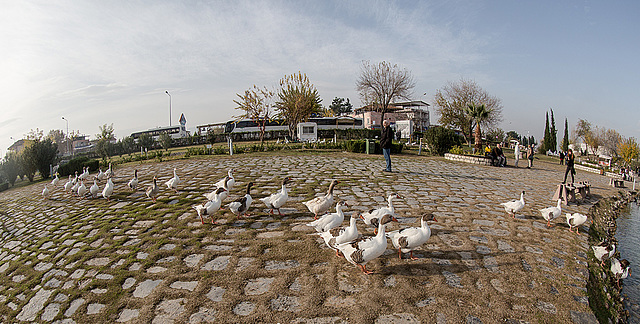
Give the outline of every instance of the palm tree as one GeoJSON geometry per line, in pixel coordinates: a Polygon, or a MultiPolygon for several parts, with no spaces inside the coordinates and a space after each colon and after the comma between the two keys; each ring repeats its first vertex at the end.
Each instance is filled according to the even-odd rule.
{"type": "Polygon", "coordinates": [[[475,146],[476,152],[481,151],[481,135],[480,124],[488,119],[489,115],[490,117],[491,110],[487,109],[484,104],[478,105],[474,103],[469,103],[466,109],[466,113],[472,121],[476,122],[475,137],[475,146]]]}

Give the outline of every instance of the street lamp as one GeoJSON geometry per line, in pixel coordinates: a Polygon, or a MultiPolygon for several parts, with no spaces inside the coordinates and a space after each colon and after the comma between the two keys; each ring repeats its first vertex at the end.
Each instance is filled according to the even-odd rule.
{"type": "Polygon", "coordinates": [[[172,126],[171,117],[171,96],[168,91],[165,91],[165,92],[169,97],[170,98],[169,105],[170,112],[169,116],[170,118],[170,122],[169,126],[172,126]]]}
{"type": "Polygon", "coordinates": [[[66,121],[67,131],[66,135],[67,139],[66,141],[67,143],[67,153],[70,154],[69,141],[69,134],[68,121],[63,115],[62,119],[66,121]]]}

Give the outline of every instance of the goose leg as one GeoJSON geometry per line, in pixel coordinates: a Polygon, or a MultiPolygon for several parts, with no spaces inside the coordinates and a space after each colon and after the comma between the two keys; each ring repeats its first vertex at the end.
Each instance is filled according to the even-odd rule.
{"type": "Polygon", "coordinates": [[[213,215],[210,215],[211,219],[211,223],[214,224],[215,224],[214,220],[213,215]]]}
{"type": "Polygon", "coordinates": [[[361,264],[357,265],[360,267],[363,272],[364,273],[368,275],[368,274],[372,274],[373,272],[374,271],[370,271],[366,270],[366,266],[364,265],[359,265],[361,264]]]}
{"type": "Polygon", "coordinates": [[[411,260],[418,260],[419,258],[413,256],[413,250],[412,252],[411,250],[410,255],[411,260]]]}
{"type": "Polygon", "coordinates": [[[400,260],[402,260],[402,252],[400,247],[398,250],[398,255],[400,260]]]}

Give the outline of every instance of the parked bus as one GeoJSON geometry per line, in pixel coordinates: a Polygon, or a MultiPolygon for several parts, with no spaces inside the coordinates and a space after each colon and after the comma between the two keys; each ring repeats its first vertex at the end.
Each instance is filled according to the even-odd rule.
{"type": "Polygon", "coordinates": [[[131,138],[137,139],[143,134],[147,134],[152,136],[156,141],[160,135],[165,133],[170,135],[174,139],[180,138],[184,138],[188,137],[188,133],[184,125],[178,125],[180,126],[160,127],[151,129],[144,131],[136,132],[131,134],[131,138]]]}
{"type": "MultiPolygon", "coordinates": [[[[320,130],[345,129],[359,129],[363,128],[363,122],[362,118],[344,117],[317,117],[315,118],[309,118],[308,122],[312,122],[317,124],[317,129],[320,130]]],[[[230,121],[225,124],[224,133],[249,133],[260,132],[260,127],[259,122],[249,119],[242,119],[240,120],[230,121]]],[[[288,126],[283,119],[271,119],[266,122],[265,131],[284,131],[288,130],[288,126]]]]}

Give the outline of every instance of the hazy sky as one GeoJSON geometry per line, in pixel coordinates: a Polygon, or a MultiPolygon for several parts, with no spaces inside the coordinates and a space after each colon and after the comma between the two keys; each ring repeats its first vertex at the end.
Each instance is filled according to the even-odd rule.
{"type": "Polygon", "coordinates": [[[599,126],[616,129],[625,137],[640,137],[640,113],[637,106],[640,81],[640,2],[633,1],[238,1],[3,1],[0,6],[0,154],[4,156],[7,147],[33,129],[67,129],[63,116],[69,120],[69,128],[95,138],[101,125],[113,123],[117,137],[169,123],[169,91],[172,97],[172,121],[176,125],[181,113],[185,114],[187,127],[229,120],[239,113],[233,102],[237,94],[255,85],[274,87],[285,74],[305,72],[317,88],[326,107],[335,96],[349,98],[357,107],[361,104],[354,85],[363,60],[392,62],[411,71],[416,81],[415,99],[432,103],[435,91],[450,81],[472,79],[491,94],[502,99],[504,120],[500,128],[541,138],[544,128],[544,112],[553,107],[560,139],[565,116],[572,129],[579,117],[599,126]]]}

